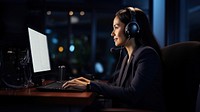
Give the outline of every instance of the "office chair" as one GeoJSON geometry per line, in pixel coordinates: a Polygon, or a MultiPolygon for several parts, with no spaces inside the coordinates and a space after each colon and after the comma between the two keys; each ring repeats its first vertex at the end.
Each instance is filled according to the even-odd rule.
{"type": "Polygon", "coordinates": [[[164,93],[166,104],[167,112],[173,112],[171,111],[178,112],[195,112],[197,94],[199,86],[200,80],[200,42],[196,41],[187,41],[185,42],[181,42],[166,46],[166,47],[162,48],[162,54],[164,66],[164,93]]]}
{"type": "Polygon", "coordinates": [[[200,85],[199,83],[198,95],[197,95],[196,108],[196,112],[200,112],[200,85]]]}

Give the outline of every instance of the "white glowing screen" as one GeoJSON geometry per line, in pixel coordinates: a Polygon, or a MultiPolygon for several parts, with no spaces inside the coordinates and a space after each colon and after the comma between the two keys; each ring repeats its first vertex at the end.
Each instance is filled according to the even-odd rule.
{"type": "Polygon", "coordinates": [[[32,60],[34,74],[36,72],[48,71],[51,70],[50,64],[49,53],[48,49],[47,36],[37,31],[30,28],[28,28],[29,39],[30,45],[31,54],[32,60]]]}

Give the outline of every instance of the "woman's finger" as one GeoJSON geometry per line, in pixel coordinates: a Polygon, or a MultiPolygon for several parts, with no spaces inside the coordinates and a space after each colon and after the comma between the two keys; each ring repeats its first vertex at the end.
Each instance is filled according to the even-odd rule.
{"type": "Polygon", "coordinates": [[[63,87],[63,88],[67,88],[77,86],[79,84],[75,83],[68,83],[64,86],[63,87]]]}
{"type": "Polygon", "coordinates": [[[76,83],[74,80],[70,80],[66,82],[61,86],[64,87],[67,85],[73,83],[71,84],[76,83]]]}
{"type": "Polygon", "coordinates": [[[77,79],[75,79],[74,82],[77,82],[75,83],[86,85],[87,83],[88,82],[81,81],[77,79]]]}
{"type": "Polygon", "coordinates": [[[87,84],[91,81],[83,77],[79,77],[79,78],[76,79],[82,81],[83,81],[87,83],[87,84]]]}

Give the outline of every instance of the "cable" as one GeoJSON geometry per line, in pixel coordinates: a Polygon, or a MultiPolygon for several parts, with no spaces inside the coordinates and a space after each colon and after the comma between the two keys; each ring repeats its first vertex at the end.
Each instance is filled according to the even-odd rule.
{"type": "Polygon", "coordinates": [[[23,76],[23,85],[18,85],[20,86],[16,85],[10,84],[2,77],[1,78],[2,82],[8,87],[15,88],[26,88],[32,86],[34,86],[34,83],[32,81],[32,74],[30,70],[31,70],[29,64],[30,62],[29,51],[27,48],[25,51],[25,54],[23,58],[19,59],[19,66],[21,71],[22,69],[22,75],[20,76],[23,76]]]}
{"type": "Polygon", "coordinates": [[[1,78],[2,82],[8,87],[17,89],[24,88],[24,86],[19,86],[7,83],[3,78],[1,78]]]}

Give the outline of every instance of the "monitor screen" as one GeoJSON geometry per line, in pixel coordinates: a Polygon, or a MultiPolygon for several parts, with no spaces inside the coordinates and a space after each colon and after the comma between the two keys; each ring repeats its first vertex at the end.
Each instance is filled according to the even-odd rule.
{"type": "Polygon", "coordinates": [[[29,39],[30,45],[31,56],[32,60],[33,70],[34,73],[39,72],[47,71],[51,70],[50,63],[49,53],[48,49],[47,36],[37,31],[30,28],[28,28],[29,39]]]}

